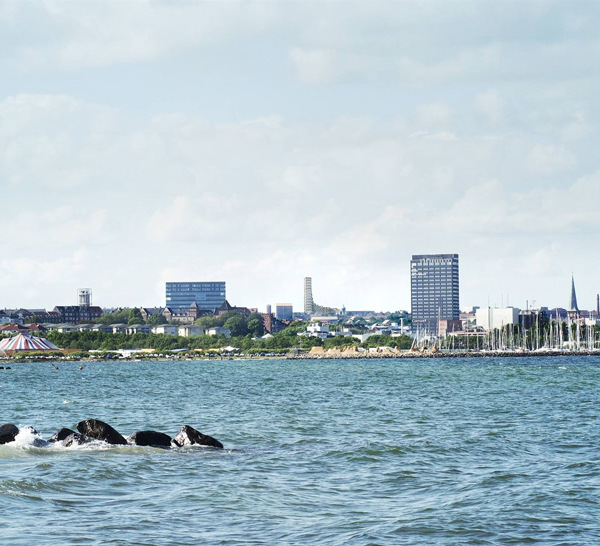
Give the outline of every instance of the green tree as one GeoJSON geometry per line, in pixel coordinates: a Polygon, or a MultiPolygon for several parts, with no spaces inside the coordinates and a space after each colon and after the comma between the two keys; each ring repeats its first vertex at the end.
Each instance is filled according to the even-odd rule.
{"type": "Polygon", "coordinates": [[[144,321],[140,311],[138,308],[132,308],[129,313],[129,317],[127,323],[129,325],[136,324],[140,324],[144,323],[144,321]]]}
{"type": "Polygon", "coordinates": [[[223,326],[231,331],[231,335],[234,337],[244,336],[248,333],[248,329],[244,317],[240,315],[234,315],[226,319],[223,326]]]}
{"type": "Polygon", "coordinates": [[[248,318],[246,322],[248,334],[249,334],[253,337],[260,337],[264,335],[265,331],[263,321],[261,316],[257,313],[252,313],[248,318]]]}
{"type": "Polygon", "coordinates": [[[202,327],[205,329],[210,328],[221,325],[218,318],[211,315],[206,315],[208,316],[203,316],[197,319],[194,324],[202,327]]]}
{"type": "Polygon", "coordinates": [[[165,316],[161,313],[157,313],[149,316],[147,322],[147,324],[152,325],[156,325],[167,324],[167,320],[165,316]]]}
{"type": "Polygon", "coordinates": [[[106,313],[93,321],[96,323],[105,324],[126,323],[128,322],[131,310],[128,308],[121,308],[123,309],[118,309],[110,313],[106,313]]]}

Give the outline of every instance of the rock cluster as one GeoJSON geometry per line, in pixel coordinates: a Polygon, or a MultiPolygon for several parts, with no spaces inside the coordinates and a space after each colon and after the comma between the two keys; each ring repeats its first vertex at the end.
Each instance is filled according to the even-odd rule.
{"type": "MultiPolygon", "coordinates": [[[[161,447],[165,448],[174,447],[192,446],[196,445],[223,449],[223,444],[212,436],[205,435],[188,425],[182,426],[178,434],[173,438],[161,432],[144,430],[136,432],[129,437],[129,441],[111,426],[104,422],[96,419],[88,419],[78,423],[76,427],[77,431],[67,428],[62,428],[49,438],[49,442],[54,443],[61,442],[64,446],[83,445],[95,440],[102,441],[112,445],[126,445],[131,444],[141,446],[161,447]]],[[[0,428],[0,444],[13,443],[19,432],[19,428],[13,424],[2,424],[0,428]]]]}

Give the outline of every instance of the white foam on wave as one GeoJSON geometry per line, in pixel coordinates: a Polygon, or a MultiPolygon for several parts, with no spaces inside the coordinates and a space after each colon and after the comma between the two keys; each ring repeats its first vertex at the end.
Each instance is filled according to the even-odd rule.
{"type": "Polygon", "coordinates": [[[29,426],[23,426],[19,425],[19,432],[15,438],[14,444],[16,448],[17,447],[25,448],[30,447],[47,447],[49,443],[45,440],[37,433],[33,427],[29,426]]]}
{"type": "Polygon", "coordinates": [[[88,442],[81,444],[74,443],[70,446],[66,446],[63,441],[53,442],[49,442],[49,447],[54,450],[61,451],[103,451],[115,448],[115,446],[103,441],[93,439],[88,442]]]}
{"type": "Polygon", "coordinates": [[[103,451],[116,447],[103,441],[93,439],[81,445],[74,443],[67,447],[62,441],[52,442],[43,439],[39,433],[32,427],[28,425],[18,425],[19,431],[14,441],[4,445],[3,447],[22,450],[33,450],[41,448],[54,451],[103,451]]]}

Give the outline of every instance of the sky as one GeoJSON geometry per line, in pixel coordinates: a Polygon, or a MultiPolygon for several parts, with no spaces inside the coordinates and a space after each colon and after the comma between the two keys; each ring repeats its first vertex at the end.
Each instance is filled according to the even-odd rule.
{"type": "Polygon", "coordinates": [[[568,307],[572,274],[581,309],[593,309],[600,291],[598,241],[600,233],[600,3],[593,1],[467,1],[463,0],[206,2],[187,0],[104,1],[0,0],[0,199],[3,207],[0,270],[0,307],[50,308],[77,303],[77,288],[92,288],[94,304],[104,307],[165,305],[165,281],[225,281],[230,304],[263,309],[284,301],[303,309],[303,277],[311,276],[316,303],[353,310],[410,310],[410,259],[413,254],[458,253],[460,257],[460,306],[568,307]]]}

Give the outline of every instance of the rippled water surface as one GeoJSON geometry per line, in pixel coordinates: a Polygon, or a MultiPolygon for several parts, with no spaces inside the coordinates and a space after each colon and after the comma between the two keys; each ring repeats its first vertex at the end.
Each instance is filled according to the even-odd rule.
{"type": "Polygon", "coordinates": [[[598,415],[600,396],[600,357],[557,358],[301,361],[92,362],[79,372],[77,363],[61,363],[57,372],[48,364],[12,364],[12,370],[0,370],[0,422],[32,426],[46,439],[63,426],[73,428],[82,419],[95,418],[108,422],[126,436],[138,430],[158,430],[174,436],[185,423],[222,441],[225,450],[190,448],[166,450],[133,446],[67,449],[35,447],[25,442],[0,446],[0,543],[5,544],[408,544],[600,544],[600,426],[598,415]]]}

